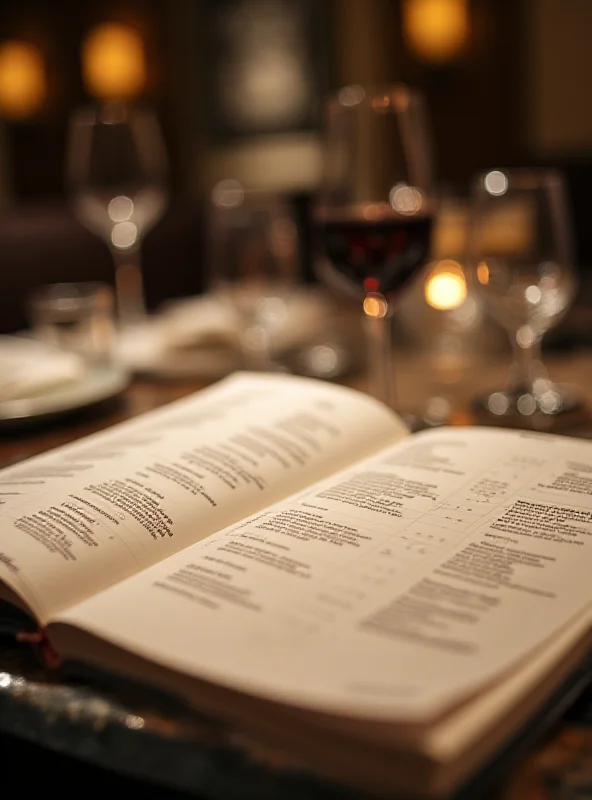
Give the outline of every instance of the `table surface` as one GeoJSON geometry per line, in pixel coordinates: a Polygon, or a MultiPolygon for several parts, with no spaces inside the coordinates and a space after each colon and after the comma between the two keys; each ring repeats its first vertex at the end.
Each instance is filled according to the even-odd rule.
{"type": "MultiPolygon", "coordinates": [[[[199,390],[208,384],[203,380],[179,380],[175,381],[138,379],[133,381],[119,402],[105,413],[79,414],[44,427],[13,433],[0,431],[0,468],[119,423],[199,390]]],[[[425,407],[427,398],[440,395],[449,400],[454,407],[451,424],[476,424],[470,409],[471,398],[504,385],[507,369],[507,360],[497,357],[481,362],[476,357],[457,380],[450,378],[451,371],[446,372],[445,379],[451,381],[448,386],[434,377],[436,370],[433,360],[425,356],[400,353],[396,356],[395,371],[399,404],[405,410],[416,413],[425,407]]],[[[545,362],[551,378],[559,383],[576,387],[592,410],[592,351],[587,349],[548,357],[545,362]]],[[[592,414],[588,412],[564,430],[558,432],[592,439],[592,414]]],[[[364,375],[355,374],[345,378],[340,382],[364,391],[366,383],[364,375]]]]}
{"type": "MultiPolygon", "coordinates": [[[[78,757],[78,763],[105,767],[114,772],[93,772],[90,765],[82,776],[109,788],[138,787],[123,776],[164,784],[169,792],[182,791],[205,797],[352,797],[334,787],[315,784],[291,762],[289,754],[279,754],[258,742],[236,742],[236,733],[178,707],[155,704],[132,692],[114,694],[103,687],[63,682],[41,669],[28,649],[6,643],[0,644],[0,734],[8,734],[8,752],[32,746],[18,743],[19,739],[43,745],[43,754],[52,751],[78,757]]],[[[581,800],[592,797],[592,694],[586,694],[536,747],[521,755],[509,776],[481,797],[528,800],[581,800]]],[[[115,405],[61,420],[45,428],[0,435],[0,466],[5,466],[141,414],[201,388],[205,382],[193,380],[171,382],[135,380],[115,405]]],[[[472,371],[453,386],[434,387],[431,365],[418,357],[400,356],[396,366],[402,406],[417,411],[430,395],[445,393],[455,405],[452,423],[471,424],[469,401],[474,395],[501,384],[506,367],[503,361],[490,363],[485,370],[474,364],[472,371]]],[[[552,357],[548,362],[551,378],[577,384],[592,407],[592,353],[587,351],[552,357]]],[[[585,414],[564,430],[565,434],[592,438],[592,420],[585,414]]],[[[48,760],[47,770],[59,764],[72,775],[72,763],[65,767],[57,754],[48,760]]],[[[354,376],[343,382],[362,388],[364,377],[354,376]]],[[[18,780],[34,780],[30,775],[18,780]]]]}

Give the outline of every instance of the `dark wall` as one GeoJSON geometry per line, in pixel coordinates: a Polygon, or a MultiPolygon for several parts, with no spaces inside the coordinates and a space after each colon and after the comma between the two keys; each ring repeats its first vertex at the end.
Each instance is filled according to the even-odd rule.
{"type": "MultiPolygon", "coordinates": [[[[145,97],[155,108],[162,124],[171,159],[171,211],[149,236],[145,246],[146,281],[149,304],[153,307],[164,298],[199,290],[203,285],[202,208],[200,171],[207,165],[211,148],[223,139],[226,145],[240,144],[251,134],[227,128],[221,133],[216,107],[216,70],[224,64],[225,52],[214,53],[207,47],[211,21],[221,9],[219,0],[56,0],[5,0],[0,5],[0,39],[19,38],[35,42],[46,54],[49,94],[45,110],[27,123],[5,123],[5,135],[12,188],[12,205],[0,214],[0,295],[3,299],[0,314],[3,330],[22,324],[25,292],[39,282],[100,277],[112,280],[111,262],[106,247],[84,231],[65,209],[64,162],[68,118],[73,109],[89,100],[81,80],[80,42],[95,24],[105,21],[121,21],[137,26],[145,40],[149,71],[145,97]]],[[[439,179],[462,193],[474,172],[492,166],[542,163],[529,151],[524,134],[525,43],[530,34],[525,15],[528,1],[470,0],[471,38],[459,58],[446,67],[427,66],[412,55],[402,37],[401,0],[306,0],[312,15],[307,52],[319,99],[327,90],[349,82],[407,81],[426,93],[433,124],[439,179]]],[[[592,265],[592,235],[588,224],[589,192],[592,158],[579,154],[546,164],[566,168],[573,204],[580,266],[592,265]]],[[[303,222],[312,187],[298,198],[303,222]]],[[[319,115],[310,114],[304,123],[312,129],[319,115]]],[[[304,265],[305,274],[311,278],[310,258],[304,265]]]]}
{"type": "MultiPolygon", "coordinates": [[[[191,191],[197,161],[207,157],[208,142],[220,136],[219,111],[216,102],[216,71],[223,63],[225,52],[211,52],[211,22],[222,6],[220,0],[88,0],[84,3],[66,0],[50,3],[40,0],[6,0],[0,6],[0,39],[25,38],[38,44],[46,55],[50,97],[42,114],[25,124],[7,124],[7,136],[14,196],[18,201],[63,195],[63,166],[68,114],[88,99],[81,79],[80,42],[95,24],[112,19],[137,26],[145,40],[149,67],[148,84],[145,95],[158,112],[171,153],[173,190],[180,193],[191,191]]],[[[475,170],[494,164],[512,163],[523,156],[520,138],[521,46],[525,34],[520,2],[501,3],[496,0],[471,0],[471,39],[458,60],[446,68],[426,67],[407,50],[401,31],[401,2],[394,0],[318,0],[309,4],[312,9],[308,37],[315,40],[306,57],[312,59],[311,73],[322,96],[327,88],[357,79],[356,67],[348,68],[346,63],[355,64],[357,47],[364,62],[358,68],[361,83],[368,74],[378,81],[405,80],[425,90],[433,121],[440,179],[463,186],[475,170]],[[347,6],[358,5],[364,18],[377,20],[356,30],[344,23],[347,6]],[[364,45],[355,40],[366,36],[370,40],[364,45]]],[[[308,122],[319,119],[318,114],[310,113],[308,122]]],[[[232,132],[226,131],[226,139],[232,142],[232,132]]]]}

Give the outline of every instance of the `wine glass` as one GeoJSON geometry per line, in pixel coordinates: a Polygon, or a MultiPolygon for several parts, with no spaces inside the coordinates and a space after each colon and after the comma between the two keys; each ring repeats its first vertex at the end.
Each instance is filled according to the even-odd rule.
{"type": "Polygon", "coordinates": [[[280,368],[274,361],[274,340],[284,331],[288,321],[290,294],[296,288],[298,272],[298,232],[294,212],[287,197],[277,193],[250,189],[233,179],[219,181],[212,191],[208,229],[209,248],[210,287],[222,302],[227,303],[236,319],[245,368],[257,371],[273,371],[280,368]]]}
{"type": "Polygon", "coordinates": [[[571,304],[577,286],[573,267],[571,226],[564,184],[561,174],[552,170],[520,170],[492,170],[477,177],[473,186],[468,241],[467,266],[485,311],[506,329],[510,339],[513,355],[506,386],[477,399],[476,409],[491,420],[521,425],[528,421],[549,427],[555,419],[581,405],[578,395],[551,381],[542,360],[541,345],[544,334],[559,321],[571,304]]]}
{"type": "Polygon", "coordinates": [[[314,214],[320,251],[317,267],[320,277],[329,286],[358,300],[362,305],[367,338],[370,388],[375,397],[395,408],[392,333],[392,317],[398,297],[428,259],[435,200],[433,183],[430,140],[422,96],[405,85],[397,84],[374,89],[355,85],[343,88],[326,104],[324,172],[314,214]]]}
{"type": "Polygon", "coordinates": [[[71,118],[68,146],[67,179],[75,214],[87,228],[106,241],[112,254],[115,266],[115,285],[119,318],[122,325],[140,322],[146,314],[140,257],[141,239],[162,215],[166,202],[166,183],[167,161],[158,123],[151,110],[120,103],[109,103],[79,110],[71,118]]]}

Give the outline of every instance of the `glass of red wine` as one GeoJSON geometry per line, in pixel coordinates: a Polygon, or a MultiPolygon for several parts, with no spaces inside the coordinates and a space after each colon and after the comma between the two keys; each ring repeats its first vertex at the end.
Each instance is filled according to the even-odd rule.
{"type": "Polygon", "coordinates": [[[319,248],[318,275],[331,289],[356,299],[362,305],[368,345],[368,375],[372,394],[392,408],[396,406],[393,363],[392,316],[398,299],[413,277],[421,271],[429,256],[435,199],[432,169],[430,137],[422,95],[404,85],[397,84],[378,88],[369,88],[356,85],[343,88],[327,101],[324,134],[323,177],[314,212],[319,248]]]}

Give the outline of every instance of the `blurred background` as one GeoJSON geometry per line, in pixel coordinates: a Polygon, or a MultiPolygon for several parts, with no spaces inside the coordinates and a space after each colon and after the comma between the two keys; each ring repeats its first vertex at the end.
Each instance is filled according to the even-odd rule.
{"type": "Polygon", "coordinates": [[[92,0],[85,1],[5,0],[0,6],[0,332],[16,331],[25,324],[24,299],[33,286],[59,281],[112,280],[112,261],[106,245],[82,227],[68,208],[64,175],[68,120],[76,109],[93,100],[143,101],[157,111],[170,161],[169,204],[164,217],[147,235],[144,251],[144,277],[148,308],[154,309],[167,299],[201,292],[205,286],[203,225],[206,200],[215,182],[231,177],[251,186],[290,194],[302,224],[302,271],[306,280],[315,280],[306,216],[319,179],[321,104],[327,93],[346,84],[403,81],[422,89],[428,100],[434,133],[438,176],[443,194],[464,198],[474,172],[496,166],[555,166],[565,171],[575,224],[576,264],[582,289],[567,319],[548,337],[552,346],[591,338],[592,231],[588,219],[592,156],[592,4],[587,0],[335,0],[92,0]]]}

